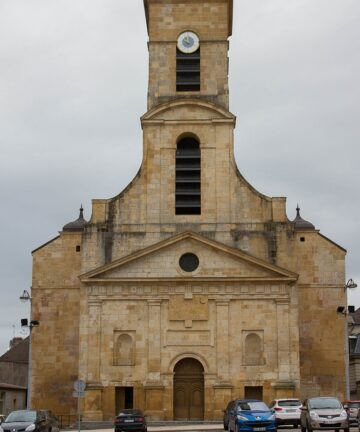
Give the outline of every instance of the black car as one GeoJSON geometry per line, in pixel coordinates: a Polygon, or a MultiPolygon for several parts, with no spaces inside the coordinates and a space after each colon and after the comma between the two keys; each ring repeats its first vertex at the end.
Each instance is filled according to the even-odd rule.
{"type": "Polygon", "coordinates": [[[4,432],[52,432],[52,425],[46,415],[45,411],[39,410],[19,410],[17,411],[13,411],[7,416],[5,421],[0,425],[4,432]]]}
{"type": "Polygon", "coordinates": [[[115,432],[130,431],[135,431],[147,432],[147,427],[145,418],[141,410],[133,409],[125,409],[120,411],[118,415],[115,419],[114,425],[115,427],[115,432]]]}
{"type": "Polygon", "coordinates": [[[230,410],[234,409],[235,401],[233,400],[234,401],[230,401],[227,406],[226,409],[223,410],[224,415],[223,418],[223,422],[224,430],[226,430],[228,429],[229,421],[229,416],[230,410]]]}

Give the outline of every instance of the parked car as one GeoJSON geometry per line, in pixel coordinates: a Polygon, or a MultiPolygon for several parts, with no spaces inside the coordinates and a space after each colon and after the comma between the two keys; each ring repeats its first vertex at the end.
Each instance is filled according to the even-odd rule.
{"type": "Polygon", "coordinates": [[[358,414],[360,406],[360,401],[358,400],[347,400],[343,402],[343,405],[348,414],[350,424],[357,424],[358,422],[358,414]]]}
{"type": "Polygon", "coordinates": [[[50,425],[50,427],[49,431],[54,432],[59,432],[60,430],[60,423],[58,418],[53,414],[51,410],[40,410],[43,411],[47,420],[50,425]]]}
{"type": "Polygon", "coordinates": [[[49,420],[46,416],[44,411],[40,410],[16,410],[18,411],[13,411],[6,417],[5,421],[1,424],[1,428],[3,432],[16,432],[20,431],[31,432],[51,432],[52,426],[49,420]]]}
{"type": "Polygon", "coordinates": [[[233,409],[234,403],[236,401],[230,401],[227,406],[226,409],[223,410],[224,415],[223,416],[223,422],[224,430],[226,430],[228,429],[229,419],[229,414],[231,409],[233,409]]]}
{"type": "Polygon", "coordinates": [[[342,429],[346,432],[349,432],[349,424],[348,415],[340,401],[334,397],[315,397],[304,400],[301,410],[301,415],[300,419],[301,423],[301,432],[311,432],[314,430],[329,430],[327,429],[336,430],[342,429]]]}
{"type": "Polygon", "coordinates": [[[269,408],[274,410],[275,412],[276,421],[277,425],[291,425],[297,428],[300,423],[301,408],[302,404],[300,400],[295,398],[289,399],[275,399],[270,403],[269,408]]]}
{"type": "Polygon", "coordinates": [[[135,409],[125,409],[121,410],[115,419],[114,424],[115,428],[115,432],[132,431],[136,430],[137,431],[147,432],[147,427],[146,420],[141,410],[135,409]]]}
{"type": "Polygon", "coordinates": [[[229,415],[228,428],[230,432],[276,432],[277,429],[274,411],[271,411],[265,403],[259,400],[251,399],[238,399],[240,400],[235,400],[233,405],[229,411],[229,415]]]}

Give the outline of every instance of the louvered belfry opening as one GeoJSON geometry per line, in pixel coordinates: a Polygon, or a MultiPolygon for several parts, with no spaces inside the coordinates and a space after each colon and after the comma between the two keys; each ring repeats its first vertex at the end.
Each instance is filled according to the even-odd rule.
{"type": "Polygon", "coordinates": [[[176,215],[197,215],[201,214],[201,158],[199,142],[194,137],[187,137],[180,140],[177,145],[176,156],[176,207],[175,211],[176,215]]]}
{"type": "Polygon", "coordinates": [[[189,54],[183,53],[177,48],[176,61],[176,89],[178,92],[183,91],[200,91],[200,47],[196,52],[189,54]]]}

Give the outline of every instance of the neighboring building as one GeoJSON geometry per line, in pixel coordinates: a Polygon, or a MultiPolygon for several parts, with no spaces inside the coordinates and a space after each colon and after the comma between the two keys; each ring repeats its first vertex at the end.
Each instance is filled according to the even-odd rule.
{"type": "Polygon", "coordinates": [[[26,387],[18,386],[10,384],[0,382],[0,415],[7,416],[11,411],[15,410],[26,409],[26,397],[27,391],[26,387]]]}
{"type": "Polygon", "coordinates": [[[336,314],[337,305],[344,304],[344,264],[346,251],[301,218],[299,208],[294,222],[287,219],[284,197],[268,197],[255,190],[238,171],[233,154],[235,117],[229,111],[228,70],[229,37],[232,31],[232,0],[144,0],[149,37],[149,72],[148,111],[141,119],[144,142],[144,158],[140,171],[127,188],[114,198],[93,200],[91,220],[86,222],[81,211],[77,220],[64,226],[59,236],[33,251],[32,318],[40,321],[40,326],[33,331],[32,403],[34,407],[46,406],[58,414],[76,413],[76,401],[73,397],[73,381],[79,378],[87,382],[82,415],[88,420],[112,419],[118,409],[131,406],[142,408],[151,419],[220,419],[227,402],[236,397],[258,397],[267,401],[281,397],[328,395],[344,398],[344,320],[336,314]]]}
{"type": "Polygon", "coordinates": [[[350,393],[350,399],[355,400],[360,400],[360,307],[355,312],[350,315],[348,321],[349,347],[349,371],[350,393]]]}
{"type": "Polygon", "coordinates": [[[20,338],[15,338],[10,341],[10,347],[8,351],[0,357],[0,414],[6,415],[11,411],[15,409],[24,409],[26,406],[26,396],[28,377],[29,342],[28,337],[24,339],[20,338]]]}

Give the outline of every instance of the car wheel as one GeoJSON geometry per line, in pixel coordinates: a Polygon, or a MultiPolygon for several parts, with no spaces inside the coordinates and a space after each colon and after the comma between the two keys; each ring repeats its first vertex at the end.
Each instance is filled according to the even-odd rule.
{"type": "Polygon", "coordinates": [[[349,432],[349,428],[345,428],[344,431],[345,432],[349,432]]]}
{"type": "Polygon", "coordinates": [[[298,423],[294,423],[296,424],[293,424],[293,428],[298,428],[299,424],[298,426],[298,423]]]}

